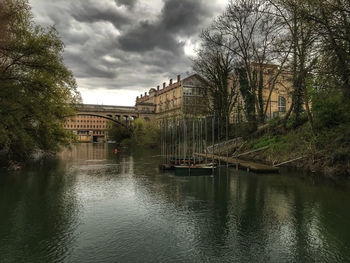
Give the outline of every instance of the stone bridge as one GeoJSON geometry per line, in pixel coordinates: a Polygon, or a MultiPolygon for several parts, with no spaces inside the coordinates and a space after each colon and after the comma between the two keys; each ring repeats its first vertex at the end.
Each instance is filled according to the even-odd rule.
{"type": "Polygon", "coordinates": [[[145,119],[143,120],[149,121],[154,118],[154,111],[150,110],[149,108],[139,109],[135,107],[123,106],[100,105],[90,104],[84,104],[77,109],[77,115],[86,115],[103,117],[103,118],[116,120],[116,122],[123,123],[129,123],[134,120],[138,118],[145,119]]]}

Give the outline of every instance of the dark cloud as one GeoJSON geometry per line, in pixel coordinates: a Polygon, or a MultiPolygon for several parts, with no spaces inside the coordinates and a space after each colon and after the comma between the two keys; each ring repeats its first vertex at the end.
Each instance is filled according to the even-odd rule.
{"type": "Polygon", "coordinates": [[[129,0],[30,0],[36,20],[41,24],[45,26],[54,24],[66,46],[64,60],[67,66],[71,69],[84,90],[98,88],[116,90],[137,90],[142,91],[158,85],[169,78],[173,78],[178,74],[183,74],[191,69],[191,60],[185,53],[185,47],[190,43],[195,44],[198,40],[198,36],[202,28],[206,26],[217,13],[213,1],[201,0],[149,0],[145,1],[129,0]]]}
{"type": "Polygon", "coordinates": [[[161,25],[165,28],[171,32],[183,34],[187,36],[197,32],[198,28],[202,26],[203,20],[207,17],[212,15],[209,10],[208,6],[203,1],[199,0],[184,0],[180,1],[174,0],[166,0],[163,8],[162,13],[161,25]]]}
{"type": "Polygon", "coordinates": [[[91,23],[99,21],[106,21],[111,22],[117,29],[124,25],[131,22],[129,17],[121,11],[116,9],[111,9],[103,5],[103,3],[97,4],[98,2],[97,0],[95,4],[87,3],[83,4],[80,1],[72,3],[72,11],[71,13],[73,18],[80,22],[86,22],[91,23]]]}
{"type": "Polygon", "coordinates": [[[133,8],[137,2],[137,0],[115,0],[116,4],[119,5],[123,5],[128,7],[129,8],[133,8]]]}
{"type": "Polygon", "coordinates": [[[177,40],[177,37],[187,37],[194,34],[196,32],[200,31],[201,23],[204,18],[209,15],[208,10],[202,1],[198,0],[185,0],[181,1],[175,0],[166,0],[164,3],[159,20],[152,22],[147,20],[139,22],[137,26],[126,32],[121,36],[119,41],[122,49],[129,51],[142,52],[152,50],[157,47],[179,53],[181,48],[183,48],[183,43],[177,40]]]}

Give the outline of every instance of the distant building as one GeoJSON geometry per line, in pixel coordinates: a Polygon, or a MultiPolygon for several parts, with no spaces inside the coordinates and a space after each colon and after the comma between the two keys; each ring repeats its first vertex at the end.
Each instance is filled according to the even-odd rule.
{"type": "Polygon", "coordinates": [[[108,140],[108,129],[113,121],[125,126],[131,125],[131,124],[135,119],[140,118],[150,122],[154,117],[154,113],[148,109],[136,109],[136,107],[115,106],[86,104],[80,107],[74,116],[67,117],[63,125],[64,129],[75,134],[80,142],[95,142],[108,140]]]}
{"type": "Polygon", "coordinates": [[[77,136],[78,140],[82,142],[101,141],[105,140],[107,134],[105,130],[109,127],[108,123],[106,119],[102,117],[85,115],[76,115],[66,119],[64,126],[65,130],[73,132],[77,136]]]}
{"type": "MultiPolygon", "coordinates": [[[[82,106],[78,111],[76,116],[67,117],[64,126],[65,130],[70,131],[77,135],[78,139],[83,142],[104,141],[108,140],[108,134],[107,130],[111,124],[108,120],[118,122],[122,125],[127,125],[137,118],[141,118],[147,121],[159,120],[177,117],[181,117],[204,116],[208,115],[208,103],[210,103],[210,99],[207,94],[207,81],[196,73],[183,79],[178,74],[176,83],[171,78],[168,85],[164,82],[162,87],[152,88],[147,92],[136,98],[136,103],[134,107],[95,105],[87,104],[82,106]]],[[[291,105],[291,96],[292,76],[290,72],[286,71],[281,71],[275,83],[275,88],[271,91],[271,80],[275,76],[278,69],[277,65],[264,65],[264,81],[263,98],[266,103],[270,94],[271,97],[266,114],[267,119],[273,118],[288,111],[291,105]]],[[[237,87],[238,101],[231,114],[230,121],[232,123],[236,120],[245,121],[244,104],[243,98],[238,85],[237,87]]],[[[233,83],[234,76],[233,74],[228,89],[233,83]]]]}
{"type": "Polygon", "coordinates": [[[195,115],[200,115],[205,113],[207,100],[206,95],[206,82],[202,77],[197,74],[195,74],[188,77],[181,79],[180,75],[177,76],[177,82],[174,83],[171,78],[168,86],[164,81],[162,89],[158,85],[156,89],[154,88],[150,89],[148,94],[146,93],[136,98],[136,108],[139,110],[147,110],[155,112],[155,119],[158,120],[171,117],[195,115]]]}

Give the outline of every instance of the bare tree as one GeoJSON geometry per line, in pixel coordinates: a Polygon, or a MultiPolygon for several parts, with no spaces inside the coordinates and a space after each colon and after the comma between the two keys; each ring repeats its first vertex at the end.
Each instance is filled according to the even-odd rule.
{"type": "Polygon", "coordinates": [[[309,105],[309,98],[307,88],[307,81],[317,63],[318,55],[318,50],[317,46],[318,36],[315,31],[315,28],[313,24],[307,24],[299,11],[301,9],[305,10],[310,9],[309,4],[302,0],[268,0],[274,8],[274,15],[283,19],[284,29],[288,32],[288,36],[287,40],[291,49],[291,55],[288,59],[288,63],[293,75],[292,92],[292,105],[287,113],[285,117],[285,125],[292,112],[294,112],[295,124],[298,125],[304,104],[310,124],[313,130],[313,121],[309,105]]]}
{"type": "MultiPolygon", "coordinates": [[[[203,42],[202,47],[197,51],[197,55],[193,62],[193,69],[208,81],[207,93],[208,97],[207,105],[210,112],[215,112],[216,116],[224,123],[226,122],[226,118],[229,118],[233,108],[237,101],[237,78],[232,73],[234,69],[234,59],[231,53],[222,47],[222,45],[218,45],[205,41],[206,32],[202,33],[203,42]]],[[[221,37],[217,34],[215,43],[220,42],[221,37]]]]}
{"type": "Polygon", "coordinates": [[[280,47],[282,35],[283,35],[281,19],[270,10],[273,7],[265,1],[253,0],[240,0],[236,1],[230,1],[225,13],[216,20],[211,30],[205,34],[206,41],[220,45],[227,49],[239,62],[238,64],[240,76],[246,79],[247,92],[241,92],[246,94],[245,103],[253,103],[255,109],[253,113],[247,114],[248,121],[255,122],[255,121],[264,122],[269,104],[271,99],[271,94],[275,87],[276,82],[283,69],[284,64],[288,55],[288,50],[275,49],[278,43],[280,47]],[[281,64],[267,80],[264,72],[267,64],[281,64]],[[214,32],[219,32],[223,37],[222,41],[218,43],[214,32]],[[263,97],[263,89],[269,89],[269,95],[266,101],[263,97]]]}

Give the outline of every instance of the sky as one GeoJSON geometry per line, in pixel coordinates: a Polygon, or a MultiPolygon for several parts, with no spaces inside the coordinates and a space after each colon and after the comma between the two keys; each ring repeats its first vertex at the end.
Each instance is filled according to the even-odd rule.
{"type": "Polygon", "coordinates": [[[200,44],[199,35],[203,28],[208,27],[214,18],[223,12],[228,0],[30,0],[35,22],[43,26],[55,26],[65,46],[64,63],[74,74],[84,103],[110,105],[134,106],[136,97],[164,82],[168,83],[171,78],[175,80],[178,74],[184,77],[192,73],[192,64],[191,60],[200,44]]]}

